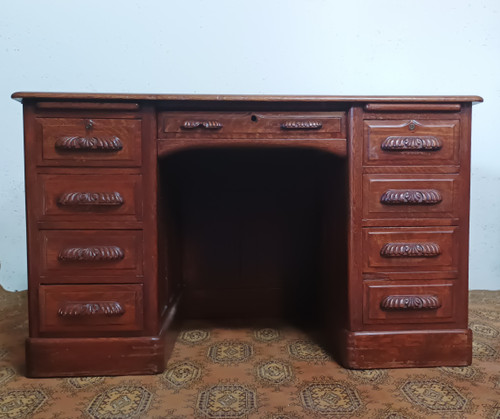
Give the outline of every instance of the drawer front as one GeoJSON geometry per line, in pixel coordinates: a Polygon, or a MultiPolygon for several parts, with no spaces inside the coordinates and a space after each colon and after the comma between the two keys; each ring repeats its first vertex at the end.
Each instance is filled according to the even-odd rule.
{"type": "Polygon", "coordinates": [[[69,118],[37,118],[39,140],[41,140],[42,148],[38,163],[40,165],[82,165],[86,166],[101,165],[141,166],[141,121],[137,119],[69,118]]]}
{"type": "Polygon", "coordinates": [[[458,207],[459,187],[457,175],[422,175],[418,176],[412,175],[364,175],[363,184],[363,219],[378,218],[418,218],[441,217],[458,217],[458,207]]]}
{"type": "Polygon", "coordinates": [[[268,138],[345,138],[345,114],[340,112],[299,113],[295,112],[282,113],[262,112],[239,112],[235,113],[229,112],[165,112],[160,116],[159,133],[160,138],[230,138],[235,136],[249,134],[254,138],[261,136],[268,138]]]}
{"type": "Polygon", "coordinates": [[[142,221],[142,198],[141,189],[142,175],[82,174],[38,174],[38,185],[37,220],[46,221],[142,221]]]}
{"type": "Polygon", "coordinates": [[[458,120],[432,120],[420,119],[416,120],[364,120],[364,165],[430,165],[443,164],[455,165],[459,164],[460,125],[458,120]]]}
{"type": "Polygon", "coordinates": [[[123,285],[40,285],[39,290],[39,325],[41,333],[56,332],[77,334],[84,332],[92,333],[103,332],[137,331],[143,329],[143,293],[142,284],[131,284],[123,285]]]}
{"type": "Polygon", "coordinates": [[[453,291],[454,284],[449,281],[440,281],[432,284],[418,285],[396,284],[379,281],[364,282],[363,320],[365,324],[433,323],[453,321],[454,306],[453,291]]]}
{"type": "Polygon", "coordinates": [[[142,261],[142,231],[130,230],[121,231],[111,230],[43,230],[39,232],[40,254],[40,276],[46,277],[46,281],[55,282],[63,280],[76,281],[79,277],[113,276],[118,277],[141,277],[143,272],[142,261]]]}
{"type": "Polygon", "coordinates": [[[458,271],[458,248],[457,227],[437,228],[409,228],[363,228],[363,255],[364,259],[363,272],[399,272],[418,271],[422,272],[437,271],[458,271]]]}

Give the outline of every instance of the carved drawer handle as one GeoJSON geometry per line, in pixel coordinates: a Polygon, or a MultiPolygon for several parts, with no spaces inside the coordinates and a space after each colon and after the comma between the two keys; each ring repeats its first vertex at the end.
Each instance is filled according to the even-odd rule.
{"type": "Polygon", "coordinates": [[[426,257],[426,258],[438,256],[441,254],[441,250],[438,244],[429,242],[430,243],[386,243],[379,252],[382,257],[426,257]]]}
{"type": "Polygon", "coordinates": [[[381,143],[381,149],[385,151],[426,151],[431,152],[440,150],[442,147],[442,141],[436,137],[430,136],[389,136],[381,143]]]}
{"type": "Polygon", "coordinates": [[[380,202],[385,205],[434,205],[439,203],[442,201],[442,197],[439,191],[432,189],[424,189],[420,190],[414,189],[390,189],[383,194],[380,199],[380,202]]]}
{"type": "Polygon", "coordinates": [[[434,310],[441,307],[441,303],[437,295],[392,295],[384,298],[380,304],[381,309],[386,311],[397,310],[434,310]]]}
{"type": "Polygon", "coordinates": [[[117,152],[123,149],[123,145],[121,140],[115,136],[109,138],[97,137],[65,136],[58,139],[55,144],[55,148],[60,151],[69,151],[92,152],[117,152]]]}
{"type": "Polygon", "coordinates": [[[280,124],[281,129],[286,130],[316,130],[321,129],[323,125],[320,121],[313,121],[309,120],[301,121],[292,120],[290,121],[286,121],[280,124]]]}
{"type": "Polygon", "coordinates": [[[66,248],[61,250],[58,256],[58,260],[66,262],[111,262],[120,260],[124,258],[124,251],[120,247],[114,246],[94,246],[92,247],[82,247],[66,248]]]}
{"type": "Polygon", "coordinates": [[[203,128],[213,130],[220,129],[224,126],[223,125],[222,123],[216,120],[186,120],[188,121],[184,121],[181,127],[184,129],[192,129],[203,128]]]}
{"type": "Polygon", "coordinates": [[[62,206],[73,207],[114,207],[123,205],[124,200],[119,192],[68,192],[61,195],[58,200],[58,204],[62,206]]]}
{"type": "Polygon", "coordinates": [[[58,309],[58,315],[62,317],[84,317],[100,315],[111,316],[122,316],[125,312],[124,308],[117,302],[113,301],[101,301],[99,302],[89,302],[85,303],[67,302],[58,309]]]}

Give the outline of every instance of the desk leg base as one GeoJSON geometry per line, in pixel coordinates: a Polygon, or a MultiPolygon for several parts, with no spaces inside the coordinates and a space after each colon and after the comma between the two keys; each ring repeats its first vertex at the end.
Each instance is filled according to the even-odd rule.
{"type": "Polygon", "coordinates": [[[468,328],[459,330],[396,331],[376,332],[352,332],[344,330],[337,344],[339,360],[344,367],[352,369],[401,368],[451,366],[463,366],[470,365],[472,361],[472,333],[468,328]]]}
{"type": "Polygon", "coordinates": [[[165,346],[162,337],[134,337],[132,338],[28,338],[26,342],[26,376],[31,377],[93,376],[102,375],[123,375],[154,374],[162,372],[165,365],[165,346]]]}
{"type": "Polygon", "coordinates": [[[166,363],[172,352],[178,333],[177,314],[180,297],[178,297],[163,319],[161,330],[157,336],[86,338],[27,338],[26,343],[26,377],[58,377],[116,375],[142,375],[157,374],[164,371],[166,363]]]}

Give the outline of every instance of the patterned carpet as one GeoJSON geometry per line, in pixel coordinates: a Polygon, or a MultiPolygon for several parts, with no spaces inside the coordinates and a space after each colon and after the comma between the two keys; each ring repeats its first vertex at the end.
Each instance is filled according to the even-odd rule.
{"type": "Polygon", "coordinates": [[[204,324],[185,324],[165,373],[155,376],[109,377],[51,379],[27,379],[23,376],[24,362],[24,340],[27,334],[26,293],[7,293],[0,289],[0,418],[169,418],[173,419],[204,418],[257,418],[262,419],[355,418],[500,418],[500,291],[471,291],[470,296],[470,325],[474,334],[474,359],[471,367],[455,368],[350,371],[337,366],[321,348],[310,342],[304,333],[289,326],[270,324],[255,329],[215,327],[204,324]]]}

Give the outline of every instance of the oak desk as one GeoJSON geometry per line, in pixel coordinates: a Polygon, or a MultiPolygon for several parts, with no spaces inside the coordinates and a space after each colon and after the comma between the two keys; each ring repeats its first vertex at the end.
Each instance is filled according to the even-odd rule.
{"type": "Polygon", "coordinates": [[[467,326],[469,188],[471,104],[483,100],[477,96],[446,97],[238,96],[17,93],[12,96],[24,104],[30,335],[27,341],[27,374],[34,377],[53,376],[161,373],[174,341],[176,318],[228,318],[283,317],[301,326],[319,330],[324,343],[340,363],[349,368],[375,368],[468,365],[471,361],[471,333],[467,326]]]}

